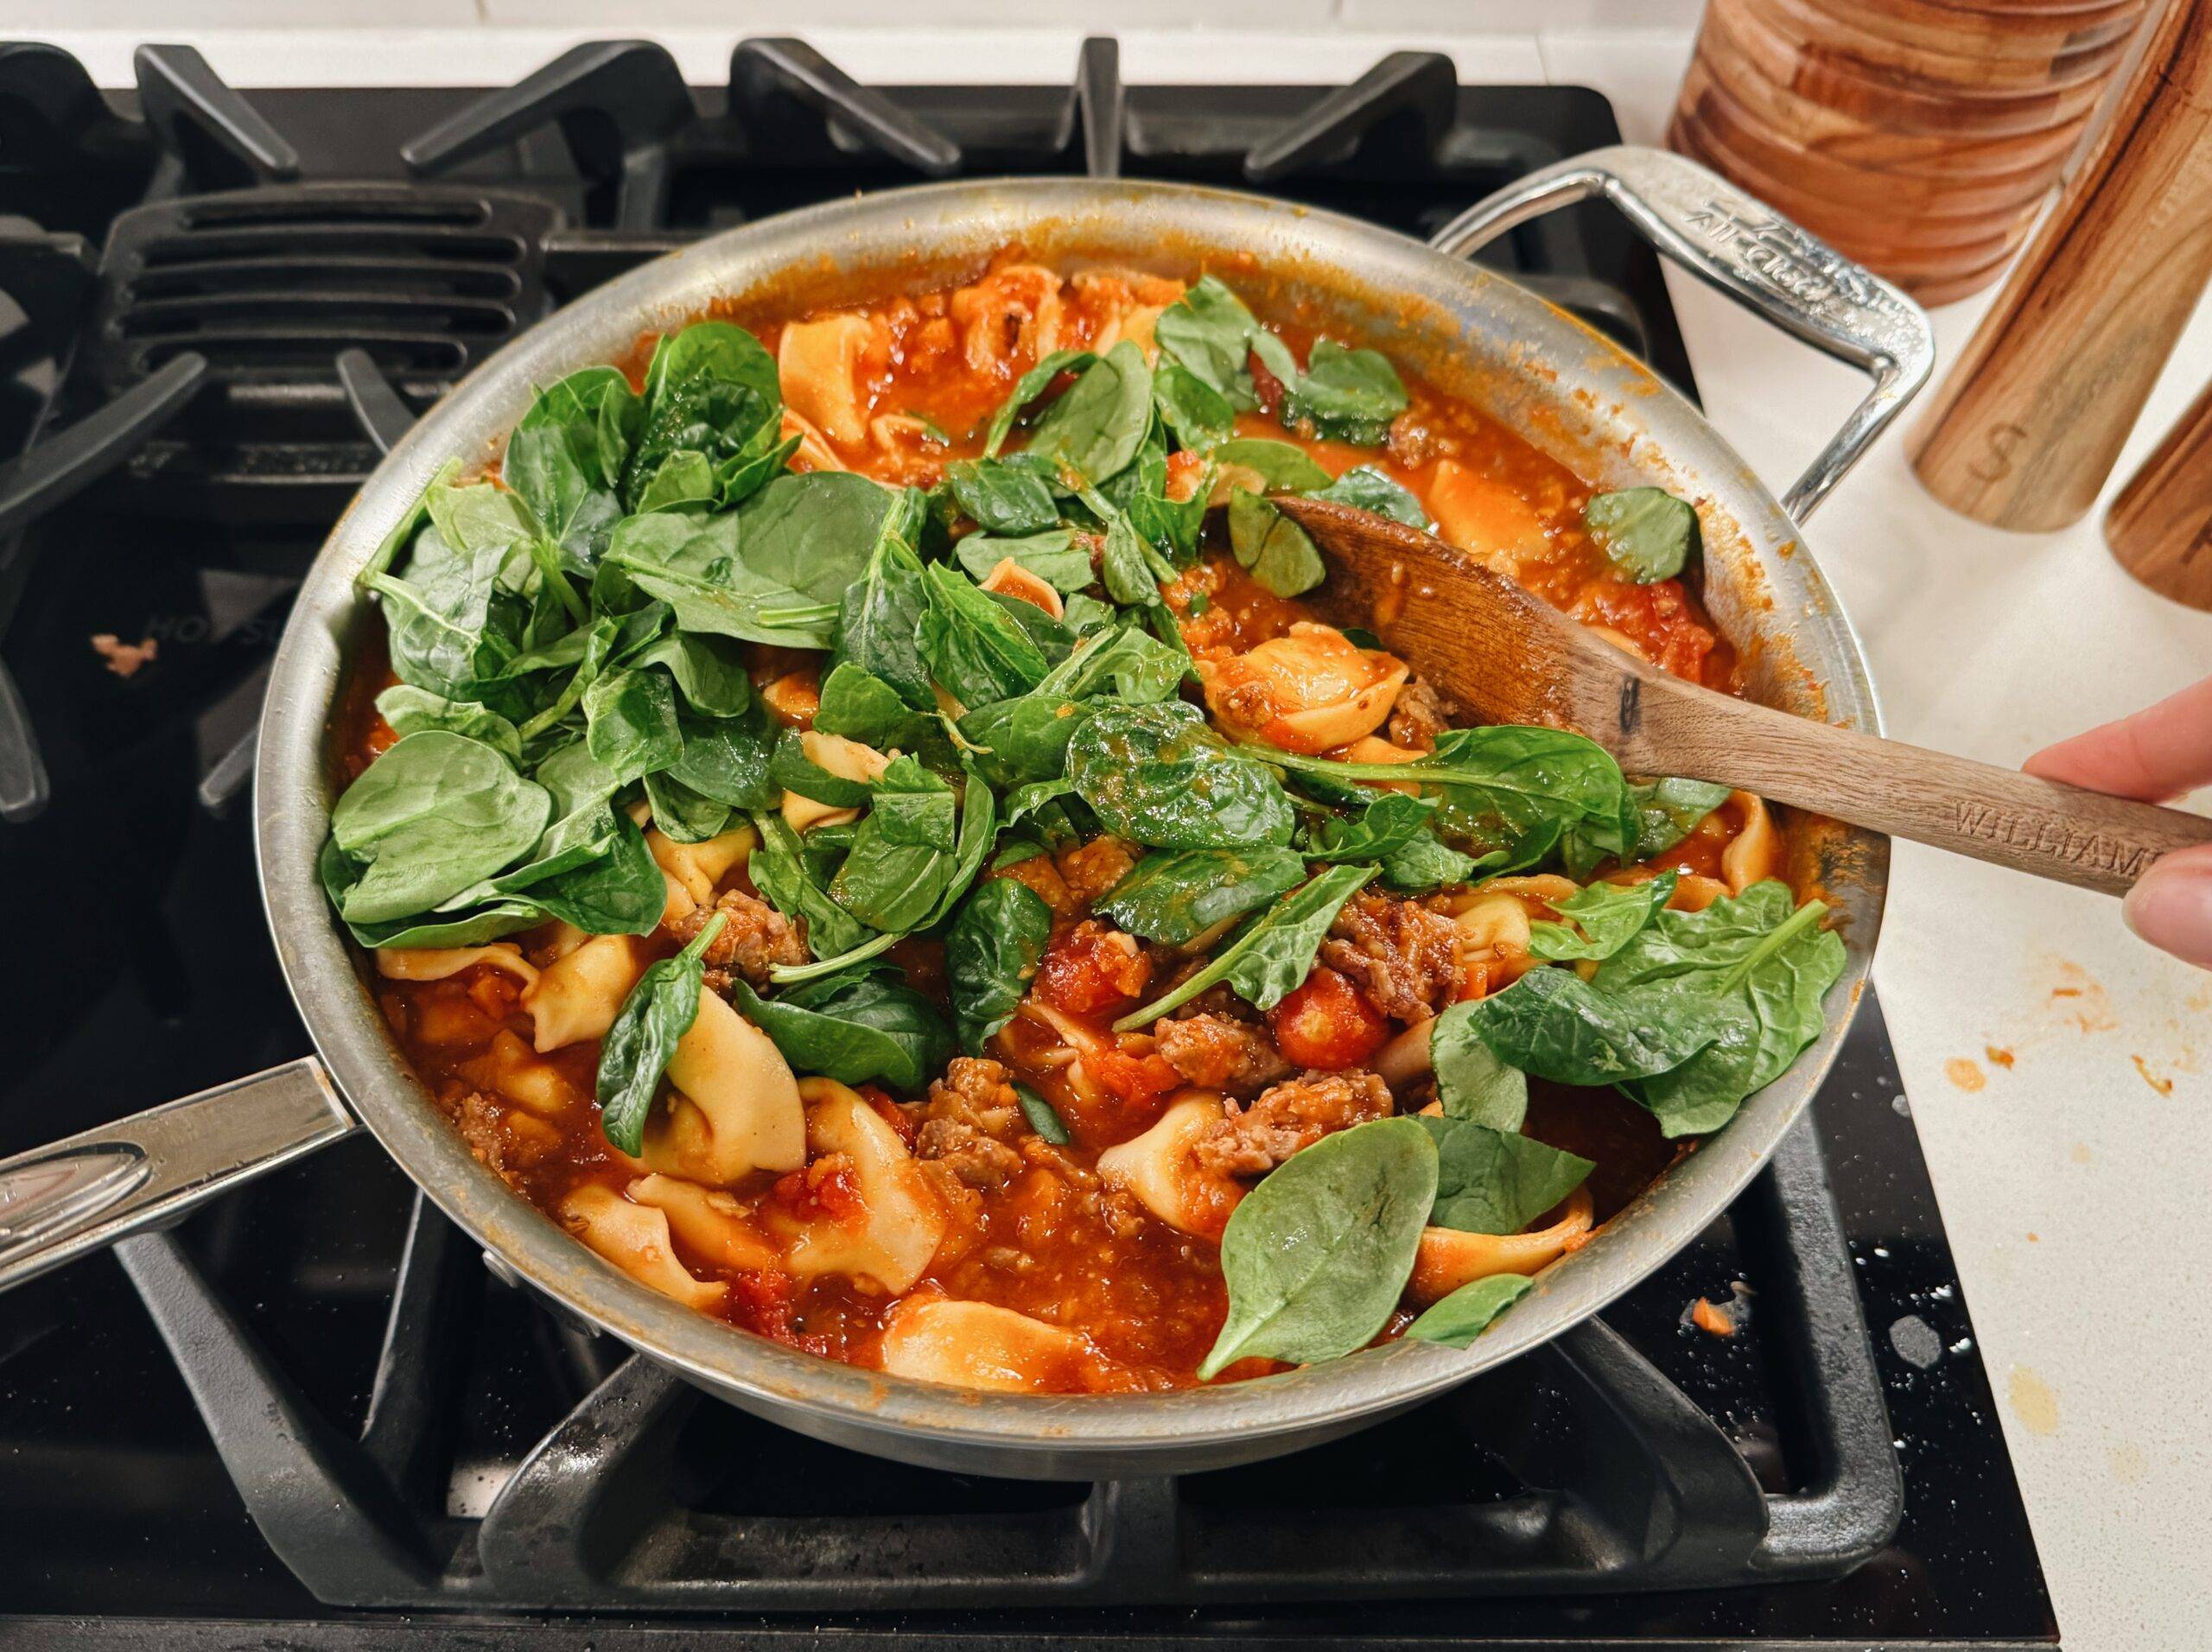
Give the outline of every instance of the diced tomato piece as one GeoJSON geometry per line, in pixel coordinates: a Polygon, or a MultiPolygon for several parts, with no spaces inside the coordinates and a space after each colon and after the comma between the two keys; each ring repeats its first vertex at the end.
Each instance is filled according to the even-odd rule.
{"type": "Polygon", "coordinates": [[[1270,1012],[1269,1019],[1275,1042],[1283,1057],[1298,1066],[1332,1071],[1360,1065],[1389,1038],[1390,1024],[1346,976],[1325,966],[1319,966],[1270,1012]]]}
{"type": "Polygon", "coordinates": [[[1179,1087],[1185,1083],[1180,1074],[1158,1053],[1134,1056],[1117,1049],[1086,1053],[1083,1058],[1084,1071],[1096,1083],[1130,1107],[1141,1107],[1179,1087]]]}
{"type": "Polygon", "coordinates": [[[852,1162],[846,1154],[834,1153],[823,1155],[802,1169],[780,1177],[772,1187],[772,1197],[801,1220],[828,1219],[849,1225],[866,1217],[865,1205],[852,1162]]]}
{"type": "Polygon", "coordinates": [[[1093,920],[1085,920],[1057,936],[1047,947],[1033,988],[1046,1003],[1071,1014],[1093,1015],[1135,1002],[1150,981],[1151,964],[1132,937],[1093,920]]]}

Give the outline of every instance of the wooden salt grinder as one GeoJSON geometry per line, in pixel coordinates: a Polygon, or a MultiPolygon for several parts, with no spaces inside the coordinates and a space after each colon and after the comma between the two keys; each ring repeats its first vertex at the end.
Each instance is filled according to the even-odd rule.
{"type": "Polygon", "coordinates": [[[2212,0],[2172,0],[2095,145],[2010,277],[1909,442],[1918,477],[1936,498],[1968,517],[2012,531],[2050,531],[2075,522],[2091,508],[2174,342],[2212,276],[2212,0]]]}
{"type": "Polygon", "coordinates": [[[2192,607],[2212,611],[2212,385],[2209,385],[2114,499],[2103,522],[2106,541],[2117,560],[2138,579],[2160,594],[2192,607]]]}

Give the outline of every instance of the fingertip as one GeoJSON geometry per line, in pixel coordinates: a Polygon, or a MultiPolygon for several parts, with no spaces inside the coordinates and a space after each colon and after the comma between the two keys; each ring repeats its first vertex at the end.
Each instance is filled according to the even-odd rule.
{"type": "Polygon", "coordinates": [[[2128,926],[2146,943],[2199,967],[2212,968],[2212,844],[2173,852],[2161,858],[2124,897],[2121,913],[2128,926]]]}

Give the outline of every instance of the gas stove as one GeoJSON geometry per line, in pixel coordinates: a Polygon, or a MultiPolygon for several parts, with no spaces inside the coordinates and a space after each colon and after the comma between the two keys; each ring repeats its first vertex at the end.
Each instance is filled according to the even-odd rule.
{"type": "MultiPolygon", "coordinates": [[[[365,1140],[342,1145],[0,1304],[0,1504],[10,1511],[0,1643],[168,1648],[878,1644],[1220,1646],[2050,1645],[2056,1626],[1878,1005],[1869,997],[1814,1115],[1726,1218],[1598,1321],[1446,1397],[1340,1442],[1236,1471],[1088,1485],[997,1481],[918,1470],[821,1446],[721,1406],[505,1285],[365,1140]],[[1726,1340],[1693,1327],[1686,1307],[1734,1291],[1749,1312],[1726,1340]]],[[[231,90],[188,48],[142,48],[136,92],[105,95],[53,48],[0,46],[0,880],[15,910],[0,975],[13,1035],[0,1098],[4,1154],[305,1052],[263,924],[241,796],[266,663],[299,575],[378,452],[472,365],[563,301],[701,234],[842,194],[956,175],[1123,173],[1262,189],[1425,235],[1501,184],[1618,134],[1603,98],[1574,87],[1461,87],[1441,56],[1395,53],[1343,88],[1123,86],[1113,41],[1086,41],[1070,86],[861,87],[798,40],[738,43],[725,87],[692,87],[650,42],[585,44],[505,90],[231,90]]],[[[1655,259],[1605,208],[1583,206],[1530,222],[1480,255],[1695,389],[1655,259]]]]}

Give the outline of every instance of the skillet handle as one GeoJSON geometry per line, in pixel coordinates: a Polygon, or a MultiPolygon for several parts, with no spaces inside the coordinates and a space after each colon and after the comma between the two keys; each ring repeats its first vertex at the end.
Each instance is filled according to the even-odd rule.
{"type": "Polygon", "coordinates": [[[357,1129],[321,1063],[310,1056],[182,1098],[0,1162],[0,1292],[142,1230],[174,1222],[198,1204],[328,1144],[357,1129]]]}
{"type": "Polygon", "coordinates": [[[1801,524],[1927,381],[1936,359],[1932,330],[1923,309],[1892,284],[1847,258],[1699,163],[1664,150],[1614,145],[1541,168],[1469,208],[1430,239],[1433,247],[1464,257],[1498,235],[1558,206],[1595,198],[1609,200],[1656,250],[1776,326],[1871,375],[1873,388],[1782,500],[1784,510],[1801,524]]]}

